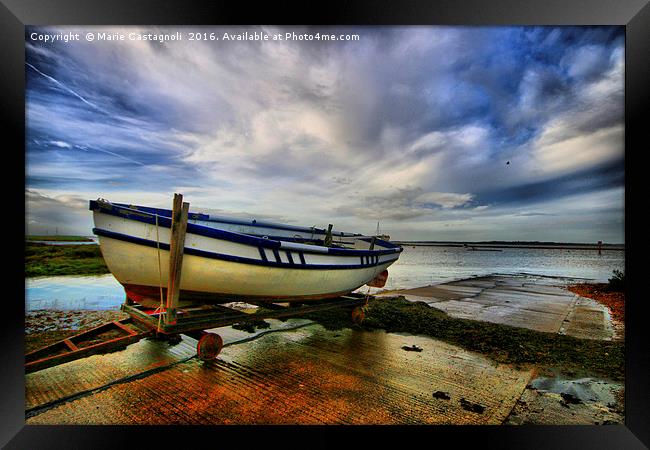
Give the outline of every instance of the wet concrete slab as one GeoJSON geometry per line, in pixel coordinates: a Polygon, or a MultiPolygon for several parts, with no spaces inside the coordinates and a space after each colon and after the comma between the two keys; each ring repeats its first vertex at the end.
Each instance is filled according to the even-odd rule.
{"type": "Polygon", "coordinates": [[[113,353],[101,355],[94,355],[81,359],[27,374],[25,378],[25,406],[27,411],[68,397],[72,397],[86,391],[96,389],[126,377],[133,376],[192,357],[196,354],[195,346],[197,342],[185,336],[180,343],[170,346],[167,342],[144,339],[129,346],[124,350],[113,353]]]}
{"type": "MultiPolygon", "coordinates": [[[[164,370],[89,393],[39,411],[26,419],[27,424],[405,424],[500,424],[505,421],[531,378],[531,372],[497,364],[481,355],[427,337],[346,329],[330,332],[319,325],[300,323],[277,325],[285,331],[264,330],[255,340],[230,327],[218,330],[229,342],[215,362],[205,363],[193,358],[179,362],[164,370]],[[414,346],[422,351],[405,351],[402,347],[414,346]]],[[[37,392],[52,392],[64,388],[64,384],[92,378],[97,366],[91,357],[32,374],[41,376],[28,378],[27,389],[31,404],[39,404],[37,392]]],[[[144,367],[137,359],[115,353],[103,356],[105,364],[124,365],[126,374],[144,367]]],[[[159,360],[169,361],[169,348],[158,351],[159,360]]],[[[193,345],[193,339],[185,337],[179,348],[193,345]]],[[[134,348],[141,357],[154,349],[134,348]]]]}
{"type": "MultiPolygon", "coordinates": [[[[181,341],[173,345],[163,340],[145,339],[130,345],[123,350],[113,353],[92,356],[35,372],[26,374],[25,381],[26,390],[25,403],[26,411],[35,410],[49,404],[79,395],[125,379],[168,367],[196,356],[196,340],[181,334],[181,341]]],[[[257,330],[253,333],[235,329],[230,326],[209,331],[218,332],[226,346],[252,339],[270,330],[257,330]]],[[[293,329],[313,322],[303,319],[290,319],[284,323],[278,320],[269,320],[272,330],[293,329]]]]}
{"type": "Polygon", "coordinates": [[[614,329],[609,312],[606,307],[590,299],[581,297],[567,290],[565,286],[586,280],[578,279],[541,276],[528,274],[508,275],[497,275],[488,276],[456,281],[430,286],[385,292],[377,295],[384,296],[403,295],[407,300],[424,302],[447,313],[453,317],[484,321],[532,329],[538,331],[565,334],[579,338],[603,340],[622,339],[623,333],[614,329]]]}

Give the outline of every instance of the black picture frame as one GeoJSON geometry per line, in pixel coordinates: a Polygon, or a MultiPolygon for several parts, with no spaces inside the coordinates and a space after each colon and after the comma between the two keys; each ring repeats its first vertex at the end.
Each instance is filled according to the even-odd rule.
{"type": "Polygon", "coordinates": [[[650,86],[650,7],[647,0],[520,0],[390,1],[331,1],[315,4],[309,2],[279,1],[250,4],[220,1],[140,0],[83,1],[79,0],[0,0],[0,81],[2,85],[2,123],[8,126],[3,138],[5,174],[2,178],[6,253],[5,285],[2,314],[0,364],[0,444],[10,449],[65,448],[131,448],[137,439],[144,448],[198,445],[195,440],[202,439],[214,446],[232,445],[223,441],[230,439],[246,445],[332,447],[356,441],[356,445],[424,445],[428,447],[476,445],[503,448],[644,448],[650,445],[650,417],[648,327],[644,322],[646,307],[641,284],[646,234],[643,217],[637,217],[643,208],[642,163],[647,144],[643,140],[648,123],[647,108],[650,86]],[[232,427],[24,426],[24,303],[24,273],[20,263],[24,249],[21,234],[25,231],[19,216],[24,210],[24,162],[25,114],[24,25],[131,25],[135,24],[181,25],[190,24],[217,25],[226,24],[475,25],[626,25],[625,101],[625,203],[626,274],[631,283],[626,293],[626,401],[625,426],[371,427],[232,427]]]}

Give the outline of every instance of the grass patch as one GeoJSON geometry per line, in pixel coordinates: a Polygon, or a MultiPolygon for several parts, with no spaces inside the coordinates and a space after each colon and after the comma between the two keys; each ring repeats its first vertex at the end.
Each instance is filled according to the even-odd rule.
{"type": "Polygon", "coordinates": [[[625,283],[625,272],[618,270],[614,270],[612,278],[609,278],[608,290],[614,292],[624,292],[626,284],[625,283]]]}
{"type": "Polygon", "coordinates": [[[95,245],[50,245],[27,242],[25,248],[25,277],[69,275],[88,275],[109,273],[100,251],[99,246],[95,245]]]}
{"type": "MultiPolygon", "coordinates": [[[[450,317],[444,312],[420,302],[410,302],[401,297],[371,299],[366,310],[366,318],[360,328],[368,330],[383,329],[389,332],[403,332],[429,336],[488,356],[495,361],[520,366],[533,365],[546,370],[558,369],[565,374],[592,374],[616,380],[624,380],[624,344],[620,342],[600,341],[581,339],[553,333],[545,333],[527,329],[492,323],[450,317]]],[[[331,330],[347,327],[352,328],[349,309],[334,309],[304,316],[331,330]]]]}
{"type": "Polygon", "coordinates": [[[91,242],[94,240],[86,236],[63,235],[28,235],[25,237],[26,241],[53,241],[76,242],[91,242]]]}

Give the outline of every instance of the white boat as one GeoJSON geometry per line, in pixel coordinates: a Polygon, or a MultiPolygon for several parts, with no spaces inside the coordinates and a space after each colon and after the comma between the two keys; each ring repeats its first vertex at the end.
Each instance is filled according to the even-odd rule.
{"type": "MultiPolygon", "coordinates": [[[[191,302],[222,303],[239,300],[266,302],[308,302],[347,294],[367,284],[381,286],[388,276],[387,268],[398,259],[403,249],[398,245],[372,236],[321,229],[313,227],[301,227],[254,220],[244,220],[189,212],[186,232],[180,286],[180,304],[191,302]]],[[[171,230],[171,210],[109,202],[105,200],[91,200],[89,209],[93,211],[94,225],[93,233],[97,235],[102,254],[110,271],[123,286],[129,298],[146,306],[157,306],[160,302],[162,285],[164,298],[168,281],[169,254],[171,230]]]]}

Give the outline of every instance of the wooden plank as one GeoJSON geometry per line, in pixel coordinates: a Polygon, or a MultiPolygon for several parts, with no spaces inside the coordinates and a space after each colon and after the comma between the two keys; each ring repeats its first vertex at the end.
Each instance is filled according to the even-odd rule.
{"type": "Polygon", "coordinates": [[[143,324],[149,328],[156,328],[157,326],[158,319],[157,315],[150,315],[146,313],[135,307],[127,305],[122,305],[121,310],[130,315],[131,318],[143,324]]]}
{"type": "Polygon", "coordinates": [[[48,357],[61,352],[66,353],[70,351],[68,346],[66,346],[62,340],[50,345],[35,350],[26,354],[25,357],[25,362],[27,363],[48,357]]]}
{"type": "Polygon", "coordinates": [[[33,351],[25,355],[25,367],[26,373],[32,372],[98,353],[107,353],[117,350],[152,334],[152,328],[139,326],[132,317],[117,321],[109,322],[39,349],[33,351]],[[99,335],[111,329],[117,328],[127,333],[128,335],[102,341],[85,347],[79,347],[77,344],[94,335],[99,335]],[[131,324],[135,329],[126,326],[127,323],[131,324]]]}
{"type": "Polygon", "coordinates": [[[138,334],[137,332],[130,328],[124,325],[118,321],[113,321],[112,323],[117,327],[121,329],[130,335],[133,335],[138,334]]]}
{"type": "Polygon", "coordinates": [[[44,358],[34,361],[25,363],[25,373],[29,373],[78,359],[95,354],[102,353],[109,353],[113,351],[118,350],[149,335],[148,332],[135,335],[130,335],[89,346],[62,354],[44,358]]]}
{"type": "MultiPolygon", "coordinates": [[[[37,359],[41,359],[41,355],[46,355],[53,352],[58,352],[62,347],[68,350],[76,351],[78,348],[73,341],[82,341],[88,338],[105,332],[110,328],[114,327],[114,322],[108,322],[70,337],[68,339],[56,342],[47,346],[40,348],[26,354],[25,357],[26,361],[33,361],[37,359]],[[74,350],[71,345],[75,346],[74,350]]],[[[131,320],[130,318],[119,320],[119,322],[125,323],[131,320]]]]}
{"type": "Polygon", "coordinates": [[[179,245],[180,229],[182,206],[182,195],[174,193],[174,196],[171,217],[172,221],[170,239],[169,264],[168,273],[168,280],[166,304],[166,314],[163,322],[168,325],[176,323],[176,308],[178,305],[178,297],[173,294],[180,291],[180,286],[176,281],[178,262],[183,257],[179,257],[179,245]]]}
{"type": "Polygon", "coordinates": [[[69,339],[62,340],[65,344],[70,350],[74,351],[78,350],[78,347],[72,343],[69,339]]]}
{"type": "Polygon", "coordinates": [[[189,203],[182,202],[182,194],[174,194],[174,198],[172,214],[172,222],[170,244],[169,273],[166,305],[165,324],[171,325],[176,323],[176,312],[180,290],[180,286],[183,254],[189,207],[189,203]]]}

